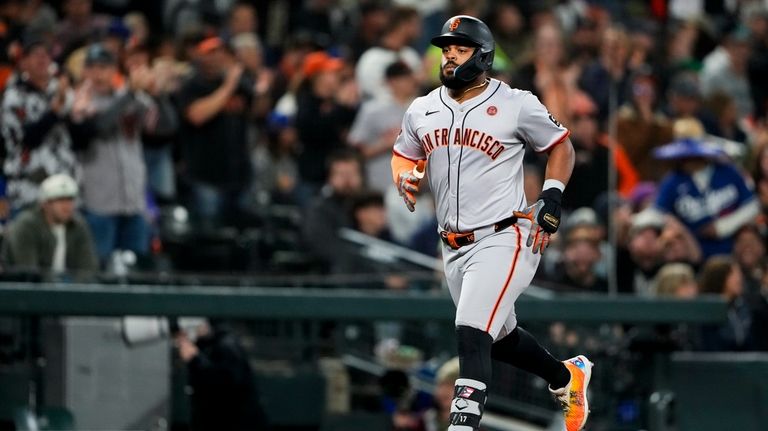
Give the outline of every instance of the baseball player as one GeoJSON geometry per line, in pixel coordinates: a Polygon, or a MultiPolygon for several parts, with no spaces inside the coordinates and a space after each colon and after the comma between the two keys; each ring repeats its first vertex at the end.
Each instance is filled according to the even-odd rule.
{"type": "Polygon", "coordinates": [[[456,381],[448,431],[473,431],[478,429],[486,400],[487,386],[491,378],[491,358],[503,361],[544,378],[564,410],[567,431],[583,429],[588,413],[587,393],[592,364],[582,355],[562,362],[554,358],[527,332],[517,325],[514,305],[517,298],[530,283],[551,235],[557,231],[560,221],[561,196],[574,166],[574,152],[567,129],[557,122],[535,96],[486,76],[494,57],[495,43],[488,27],[476,18],[462,15],[450,18],[431,43],[443,49],[440,78],[443,85],[413,102],[405,113],[401,131],[395,142],[392,161],[393,177],[407,207],[413,212],[420,179],[425,174],[435,197],[445,272],[451,296],[457,308],[455,320],[461,377],[456,381]],[[537,203],[527,207],[523,189],[523,158],[525,145],[547,154],[546,179],[537,203]]]}

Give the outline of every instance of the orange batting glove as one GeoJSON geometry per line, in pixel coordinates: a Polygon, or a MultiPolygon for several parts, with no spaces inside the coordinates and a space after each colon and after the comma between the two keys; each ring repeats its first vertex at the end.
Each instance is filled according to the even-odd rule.
{"type": "Polygon", "coordinates": [[[550,234],[542,229],[536,220],[540,210],[543,205],[543,201],[538,201],[522,211],[514,211],[513,213],[516,217],[526,219],[531,222],[530,232],[526,244],[529,247],[533,246],[532,251],[534,254],[541,253],[548,247],[550,240],[550,234]]]}

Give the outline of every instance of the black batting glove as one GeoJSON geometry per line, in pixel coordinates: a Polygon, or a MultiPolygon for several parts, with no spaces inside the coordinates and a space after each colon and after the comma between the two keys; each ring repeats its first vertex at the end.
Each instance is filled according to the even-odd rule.
{"type": "Polygon", "coordinates": [[[552,234],[558,230],[560,222],[561,213],[562,191],[556,188],[549,188],[540,194],[537,202],[543,202],[536,215],[536,220],[540,227],[547,233],[552,234]]]}
{"type": "Polygon", "coordinates": [[[559,189],[551,188],[542,192],[536,202],[522,211],[515,211],[513,214],[518,217],[528,219],[531,223],[530,233],[527,239],[526,245],[532,248],[533,254],[542,253],[548,247],[550,240],[550,235],[556,232],[559,227],[560,221],[562,193],[559,189]]]}

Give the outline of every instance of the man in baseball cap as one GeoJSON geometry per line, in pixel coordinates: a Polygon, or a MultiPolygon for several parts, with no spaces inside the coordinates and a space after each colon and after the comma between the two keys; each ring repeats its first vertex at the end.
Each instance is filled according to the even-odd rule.
{"type": "Polygon", "coordinates": [[[12,221],[7,230],[6,239],[3,243],[2,254],[4,263],[13,270],[59,274],[70,271],[83,272],[92,272],[99,268],[90,231],[84,219],[77,213],[75,201],[78,195],[78,186],[73,178],[65,174],[56,174],[49,177],[41,183],[39,195],[39,204],[22,212],[12,221]]]}

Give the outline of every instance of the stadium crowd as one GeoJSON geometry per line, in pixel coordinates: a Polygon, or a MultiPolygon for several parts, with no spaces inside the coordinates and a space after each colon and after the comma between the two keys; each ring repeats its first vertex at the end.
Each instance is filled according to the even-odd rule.
{"type": "MultiPolygon", "coordinates": [[[[0,212],[4,221],[2,264],[5,273],[28,269],[85,274],[132,265],[151,271],[169,254],[169,269],[232,270],[230,259],[206,259],[203,240],[235,230],[234,242],[248,233],[288,227],[287,239],[264,244],[238,269],[270,271],[275,246],[304,256],[302,271],[340,274],[378,272],[337,237],[342,226],[437,257],[439,250],[429,190],[422,191],[415,215],[407,212],[393,185],[388,160],[404,111],[413,99],[436,87],[441,50],[427,43],[449,15],[466,14],[484,18],[497,39],[493,76],[537,95],[555,118],[570,129],[577,156],[574,173],[564,197],[565,223],[546,255],[535,282],[554,289],[688,298],[704,293],[725,296],[732,309],[728,327],[714,328],[711,349],[765,349],[768,327],[766,238],[768,234],[768,6],[762,1],[540,1],[391,0],[164,1],[148,2],[81,0],[43,1],[1,0],[0,5],[0,70],[3,197],[0,212]],[[180,245],[174,223],[188,223],[186,250],[180,245]],[[286,207],[296,212],[298,218],[276,216],[286,207]]],[[[533,200],[541,188],[543,161],[533,152],[526,159],[526,194],[533,200]]],[[[409,279],[388,273],[382,287],[409,289],[409,279]]]]}

